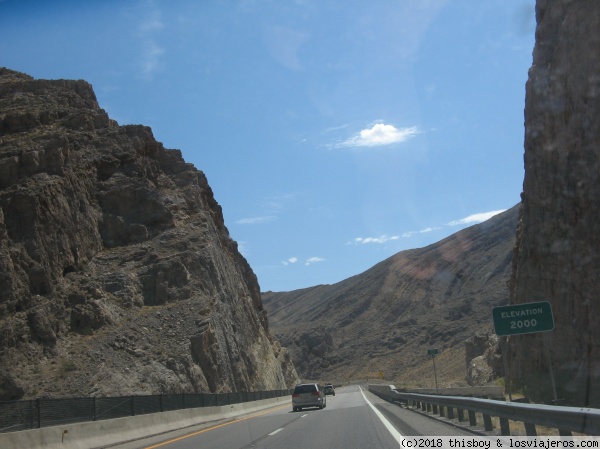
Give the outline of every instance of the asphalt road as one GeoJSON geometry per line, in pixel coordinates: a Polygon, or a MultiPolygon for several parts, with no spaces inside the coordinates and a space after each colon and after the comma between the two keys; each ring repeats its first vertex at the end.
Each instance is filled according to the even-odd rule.
{"type": "Polygon", "coordinates": [[[185,434],[170,437],[166,434],[160,438],[128,444],[125,448],[199,449],[203,448],[220,449],[241,449],[254,448],[287,449],[301,448],[310,449],[332,449],[399,448],[399,439],[403,436],[426,435],[457,435],[473,435],[443,423],[388,403],[366,391],[362,391],[359,386],[348,386],[336,390],[336,396],[327,396],[327,406],[324,410],[306,409],[296,413],[292,411],[291,403],[285,406],[185,434]]]}

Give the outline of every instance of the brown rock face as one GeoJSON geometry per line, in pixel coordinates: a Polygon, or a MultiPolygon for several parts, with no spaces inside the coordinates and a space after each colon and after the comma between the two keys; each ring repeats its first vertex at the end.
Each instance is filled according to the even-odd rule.
{"type": "Polygon", "coordinates": [[[155,140],[150,129],[140,125],[118,126],[98,105],[92,87],[84,81],[38,80],[0,67],[0,364],[3,368],[1,398],[72,395],[107,395],[141,393],[252,390],[285,388],[296,381],[296,373],[286,352],[271,339],[256,277],[230,237],[218,205],[203,173],[184,161],[179,150],[168,150],[155,140]]]}
{"type": "Polygon", "coordinates": [[[598,228],[600,211],[600,3],[593,0],[538,0],[536,10],[537,19],[536,42],[526,93],[525,124],[525,176],[510,302],[515,304],[538,301],[551,301],[556,327],[552,333],[510,337],[510,368],[513,385],[536,399],[549,401],[553,397],[543,339],[548,339],[559,398],[574,404],[600,406],[600,304],[598,295],[600,283],[600,235],[598,228]]]}
{"type": "Polygon", "coordinates": [[[466,380],[469,385],[485,385],[500,377],[503,377],[502,355],[498,335],[485,333],[476,335],[466,341],[465,345],[467,372],[466,380]]]}

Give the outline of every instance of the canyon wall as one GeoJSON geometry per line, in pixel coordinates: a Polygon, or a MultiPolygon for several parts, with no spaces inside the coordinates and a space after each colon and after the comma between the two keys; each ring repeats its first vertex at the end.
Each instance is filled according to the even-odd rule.
{"type": "Polygon", "coordinates": [[[224,225],[223,215],[204,174],[183,159],[180,151],[166,149],[154,139],[151,129],[140,125],[119,126],[99,107],[91,85],[84,81],[40,80],[6,69],[0,69],[0,400],[42,396],[148,394],[154,393],[245,391],[286,388],[298,380],[288,353],[271,337],[257,279],[224,225]]]}
{"type": "Polygon", "coordinates": [[[539,301],[551,302],[555,321],[555,331],[547,333],[510,337],[509,370],[514,388],[537,400],[550,401],[553,397],[548,358],[544,348],[548,348],[556,385],[558,399],[568,403],[600,406],[600,326],[597,321],[600,311],[600,234],[598,230],[600,210],[600,4],[594,0],[538,0],[536,8],[537,24],[535,49],[526,89],[525,124],[525,175],[511,287],[511,304],[539,301]]]}

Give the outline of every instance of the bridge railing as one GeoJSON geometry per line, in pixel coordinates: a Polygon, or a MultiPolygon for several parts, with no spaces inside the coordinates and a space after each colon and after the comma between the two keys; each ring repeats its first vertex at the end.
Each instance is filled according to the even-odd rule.
{"type": "Polygon", "coordinates": [[[229,405],[286,396],[291,394],[289,389],[257,392],[178,394],[143,395],[112,397],[87,397],[7,401],[0,401],[0,432],[8,432],[25,430],[71,423],[109,419],[184,409],[229,405]]]}
{"type": "Polygon", "coordinates": [[[494,431],[491,417],[495,417],[499,419],[501,435],[510,435],[510,420],[524,423],[527,436],[537,436],[536,425],[557,429],[560,436],[568,436],[575,432],[588,435],[600,435],[600,409],[534,404],[528,404],[485,399],[436,395],[397,392],[391,385],[384,389],[378,386],[370,391],[388,401],[393,402],[404,403],[415,408],[445,417],[452,420],[456,419],[460,422],[468,422],[470,426],[477,426],[477,414],[481,415],[485,431],[494,431]]]}

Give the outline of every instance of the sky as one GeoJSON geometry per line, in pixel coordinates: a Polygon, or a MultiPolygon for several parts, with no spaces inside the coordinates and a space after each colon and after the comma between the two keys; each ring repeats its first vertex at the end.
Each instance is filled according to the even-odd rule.
{"type": "Polygon", "coordinates": [[[142,124],[152,128],[155,138],[168,149],[180,149],[185,160],[204,172],[224,215],[227,228],[257,276],[262,291],[287,291],[323,284],[333,284],[360,273],[400,251],[427,246],[518,204],[524,178],[523,157],[525,84],[532,60],[535,26],[535,0],[101,0],[0,0],[0,65],[42,79],[84,79],[92,84],[101,108],[120,124],[142,124]]]}

